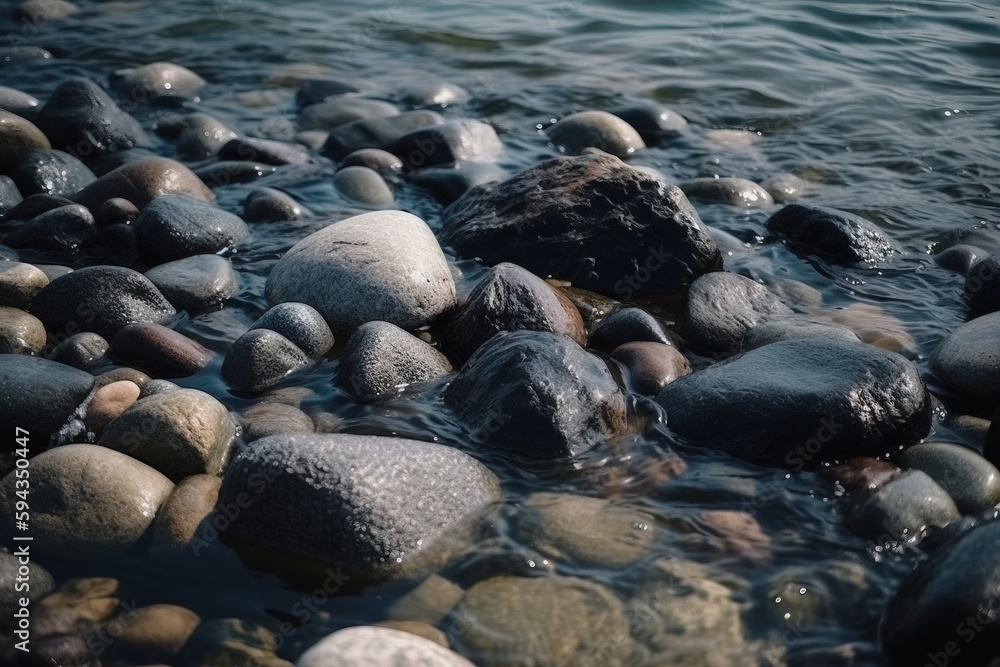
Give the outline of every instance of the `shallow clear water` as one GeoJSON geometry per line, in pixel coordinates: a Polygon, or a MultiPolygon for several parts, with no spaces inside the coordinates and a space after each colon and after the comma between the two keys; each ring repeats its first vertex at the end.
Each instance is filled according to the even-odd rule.
{"type": "MultiPolygon", "coordinates": [[[[301,78],[328,77],[356,83],[372,96],[390,99],[401,84],[440,79],[464,86],[472,95],[470,102],[445,110],[447,115],[486,118],[497,127],[508,150],[501,165],[515,172],[555,153],[539,129],[574,111],[654,99],[685,115],[694,127],[687,138],[643,151],[633,159],[677,179],[726,174],[757,180],[789,171],[811,181],[811,201],[853,211],[878,222],[910,253],[879,270],[831,269],[794,257],[778,244],[762,243],[767,212],[746,212],[723,205],[697,205],[706,223],[739,239],[728,244],[727,268],[768,282],[794,278],[820,290],[827,312],[859,303],[875,305],[900,320],[916,344],[910,355],[925,372],[929,353],[965,319],[960,277],[935,266],[928,253],[962,229],[987,249],[1000,249],[1000,10],[984,2],[907,1],[893,2],[770,0],[545,0],[488,4],[302,1],[278,3],[259,0],[81,2],[81,13],[36,29],[0,22],[10,44],[45,47],[56,56],[49,61],[20,61],[0,69],[0,83],[44,97],[66,77],[83,75],[103,82],[114,69],[164,59],[193,69],[211,82],[197,107],[246,132],[282,137],[294,131],[294,87],[301,78]],[[744,130],[739,140],[721,140],[716,129],[744,130]]],[[[885,601],[914,560],[914,554],[882,556],[842,528],[842,511],[827,483],[812,474],[789,475],[726,458],[679,450],[689,472],[673,483],[634,493],[634,502],[660,517],[691,517],[703,509],[748,509],[772,539],[772,558],[761,563],[694,550],[684,536],[667,531],[656,549],[706,562],[721,579],[738,578],[752,636],[783,646],[791,658],[817,648],[854,644],[858,664],[878,664],[875,627],[885,601]],[[792,564],[820,568],[829,560],[862,564],[870,587],[861,604],[848,604],[833,586],[831,610],[793,632],[767,593],[768,581],[792,564]]],[[[186,605],[206,617],[237,616],[261,621],[287,618],[301,592],[223,561],[169,573],[147,562],[107,565],[107,571],[128,580],[143,603],[167,601],[186,605]]],[[[224,310],[177,321],[177,328],[220,353],[263,311],[263,282],[278,255],[323,223],[256,225],[249,248],[235,258],[242,289],[224,310]]],[[[346,430],[407,434],[472,449],[430,398],[372,408],[355,406],[330,384],[332,359],[290,381],[317,390],[315,405],[344,418],[346,430]]],[[[343,218],[358,211],[335,193],[328,169],[303,181],[283,173],[257,183],[218,190],[219,204],[236,212],[248,189],[268,183],[282,187],[317,213],[343,218]]],[[[524,494],[540,488],[595,493],[599,459],[585,462],[582,471],[545,469],[519,471],[487,455],[479,455],[504,476],[509,512],[515,513],[524,494]]],[[[374,619],[394,593],[389,589],[375,596],[342,598],[326,606],[331,616],[307,625],[291,640],[305,645],[332,627],[374,619]]],[[[533,566],[498,516],[494,539],[463,569],[529,571],[533,566]]],[[[179,383],[205,389],[239,411],[254,401],[230,394],[219,378],[221,355],[203,373],[179,383]]],[[[398,195],[401,205],[437,225],[441,209],[429,196],[405,187],[398,195]]],[[[563,570],[629,591],[637,571],[563,570]]],[[[649,458],[660,444],[652,436],[631,444],[633,459],[649,458]]],[[[480,273],[475,266],[463,262],[466,289],[480,273]]],[[[160,111],[139,117],[151,127],[160,111]]],[[[98,574],[67,567],[65,574],[98,574]]]]}

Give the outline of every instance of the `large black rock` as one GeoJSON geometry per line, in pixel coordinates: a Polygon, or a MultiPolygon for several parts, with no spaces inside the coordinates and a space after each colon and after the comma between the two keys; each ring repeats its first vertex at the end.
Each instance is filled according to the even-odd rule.
{"type": "Polygon", "coordinates": [[[144,260],[151,266],[200,254],[214,254],[239,247],[249,237],[249,230],[241,218],[212,204],[182,195],[169,194],[158,197],[143,209],[135,223],[137,244],[144,260]]]}
{"type": "Polygon", "coordinates": [[[38,357],[3,353],[0,357],[0,426],[7,438],[6,443],[0,451],[0,460],[5,464],[9,463],[8,457],[15,447],[15,429],[20,428],[28,433],[18,432],[18,437],[25,434],[29,439],[29,454],[33,456],[48,448],[54,436],[87,397],[94,385],[94,377],[88,373],[63,364],[38,357]]]}
{"type": "Polygon", "coordinates": [[[575,286],[627,298],[639,295],[677,294],[701,274],[722,269],[722,255],[694,208],[680,189],[633,168],[609,155],[587,155],[549,160],[500,183],[484,184],[468,191],[445,211],[442,239],[465,257],[479,257],[490,266],[507,260],[544,277],[550,276],[572,281],[575,286]]]}
{"type": "Polygon", "coordinates": [[[831,263],[848,265],[862,263],[874,264],[884,261],[899,250],[880,228],[870,221],[853,214],[826,207],[789,204],[770,217],[767,223],[768,230],[781,236],[792,251],[800,255],[815,255],[831,263]]]}
{"type": "Polygon", "coordinates": [[[773,343],[679,379],[666,386],[655,399],[666,409],[668,428],[691,444],[724,451],[748,460],[800,470],[818,466],[821,462],[858,456],[875,456],[918,442],[930,429],[930,400],[917,368],[902,356],[858,343],[830,340],[792,340],[773,343]]]}

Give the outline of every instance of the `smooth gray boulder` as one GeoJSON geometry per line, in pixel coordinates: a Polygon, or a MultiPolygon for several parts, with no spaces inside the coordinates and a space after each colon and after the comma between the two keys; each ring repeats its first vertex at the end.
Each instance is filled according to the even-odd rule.
{"type": "Polygon", "coordinates": [[[203,78],[186,67],[170,62],[153,62],[139,67],[119,69],[112,73],[109,78],[111,88],[123,102],[133,104],[155,101],[160,98],[172,98],[184,100],[196,100],[200,91],[207,83],[203,78]]]}
{"type": "Polygon", "coordinates": [[[18,427],[27,431],[32,442],[40,451],[53,443],[59,430],[90,394],[95,381],[91,374],[63,364],[43,358],[17,354],[1,354],[0,359],[0,427],[12,437],[3,449],[4,463],[15,447],[14,434],[18,427]]]}
{"type": "Polygon", "coordinates": [[[35,194],[45,194],[62,197],[70,197],[97,179],[96,175],[75,156],[59,150],[35,150],[22,157],[11,175],[21,195],[25,197],[35,194]]]}
{"type": "Polygon", "coordinates": [[[985,315],[965,323],[944,339],[931,358],[930,363],[931,370],[953,391],[962,399],[971,403],[986,406],[995,406],[1000,400],[1000,312],[985,315]]]}
{"type": "Polygon", "coordinates": [[[812,321],[796,318],[767,319],[749,330],[743,338],[742,347],[744,351],[758,348],[771,343],[787,340],[815,339],[820,340],[840,340],[850,342],[860,342],[858,335],[850,328],[842,325],[812,321]]]}
{"type": "Polygon", "coordinates": [[[590,110],[571,114],[545,130],[553,144],[570,154],[581,154],[585,148],[595,148],[622,159],[629,157],[637,150],[645,148],[646,145],[639,133],[627,122],[620,117],[604,111],[590,110]]]}
{"type": "Polygon", "coordinates": [[[917,444],[903,451],[894,461],[903,468],[921,470],[934,479],[951,497],[962,514],[978,514],[1000,504],[1000,471],[990,462],[977,452],[967,447],[950,443],[929,442],[917,444]]]}
{"type": "Polygon", "coordinates": [[[503,145],[492,126],[480,121],[469,119],[457,119],[429,128],[417,130],[400,138],[395,144],[393,152],[401,158],[407,168],[411,169],[462,162],[493,162],[503,154],[503,145]]]}
{"type": "Polygon", "coordinates": [[[880,543],[896,540],[914,544],[921,539],[928,528],[941,528],[960,518],[961,514],[950,496],[927,474],[919,470],[908,470],[889,481],[868,498],[863,500],[849,512],[847,523],[853,530],[880,543]]]}
{"type": "Polygon", "coordinates": [[[304,130],[330,130],[354,121],[395,116],[399,114],[399,110],[391,103],[352,96],[339,96],[333,99],[307,106],[299,113],[298,120],[299,126],[304,130]]]}
{"type": "Polygon", "coordinates": [[[173,306],[179,310],[195,310],[216,307],[237,292],[238,286],[237,279],[230,260],[213,254],[201,254],[161,264],[145,272],[145,276],[154,284],[173,306]]]}
{"type": "Polygon", "coordinates": [[[375,148],[391,150],[399,139],[414,131],[442,124],[445,120],[439,113],[426,110],[416,110],[397,114],[392,116],[361,119],[341,125],[332,129],[322,150],[323,154],[334,160],[340,160],[355,151],[366,148],[375,148]]]}
{"type": "Polygon", "coordinates": [[[338,191],[349,199],[362,204],[377,207],[390,207],[396,202],[391,189],[380,174],[375,170],[362,166],[347,166],[338,170],[334,177],[333,182],[338,191]]]}
{"type": "Polygon", "coordinates": [[[259,329],[266,329],[279,333],[298,347],[311,359],[316,359],[326,354],[334,346],[334,336],[322,316],[315,308],[303,303],[285,302],[271,308],[250,326],[250,330],[259,329]]]}
{"type": "Polygon", "coordinates": [[[214,254],[237,249],[248,239],[249,231],[244,221],[237,216],[207,202],[181,195],[162,195],[143,208],[135,224],[136,243],[143,258],[150,265],[156,265],[200,254],[214,254]]]}
{"type": "Polygon", "coordinates": [[[377,626],[356,626],[340,630],[322,639],[300,656],[294,667],[355,667],[363,664],[369,667],[474,667],[468,660],[430,640],[401,630],[377,626]]]}
{"type": "Polygon", "coordinates": [[[233,343],[226,356],[221,369],[222,377],[235,389],[248,392],[259,392],[279,384],[290,372],[308,365],[311,361],[308,355],[292,342],[277,332],[267,329],[253,329],[248,331],[233,343]]]}
{"type": "Polygon", "coordinates": [[[772,206],[774,202],[770,194],[761,186],[747,179],[728,177],[719,178],[698,178],[680,183],[679,186],[689,198],[713,202],[723,203],[746,208],[762,208],[772,206]]]}

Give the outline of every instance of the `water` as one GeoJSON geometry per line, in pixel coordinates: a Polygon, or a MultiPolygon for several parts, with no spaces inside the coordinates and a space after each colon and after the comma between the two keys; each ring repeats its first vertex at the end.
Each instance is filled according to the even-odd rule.
{"type": "MultiPolygon", "coordinates": [[[[758,180],[780,173],[797,173],[811,183],[810,200],[862,214],[880,223],[910,254],[878,270],[831,270],[796,258],[776,244],[763,244],[765,213],[698,204],[706,223],[737,238],[727,243],[727,268],[770,283],[793,278],[820,290],[828,314],[853,304],[869,304],[898,319],[914,341],[907,353],[924,370],[937,343],[964,320],[960,278],[935,266],[928,253],[960,232],[989,249],[1000,249],[997,190],[1000,186],[1000,10],[984,2],[743,0],[542,0],[486,4],[229,0],[81,2],[80,14],[40,27],[0,23],[10,45],[45,47],[56,56],[50,61],[17,62],[0,70],[0,82],[44,98],[64,78],[83,75],[103,82],[114,69],[164,59],[193,69],[211,82],[197,107],[250,134],[286,137],[294,130],[294,87],[300,78],[329,77],[357,83],[373,96],[391,99],[395,90],[414,81],[445,80],[466,87],[472,100],[444,111],[448,115],[486,118],[497,127],[508,150],[501,165],[515,172],[555,153],[539,130],[573,111],[652,99],[671,107],[692,121],[690,137],[643,151],[633,159],[676,179],[727,174],[758,180]],[[737,141],[711,132],[741,130],[737,141]]],[[[812,474],[786,474],[725,458],[679,450],[689,467],[687,476],[657,486],[644,462],[663,453],[655,438],[638,438],[627,461],[584,460],[580,469],[516,469],[488,455],[479,455],[502,474],[508,498],[491,539],[455,573],[539,569],[506,526],[526,494],[539,488],[597,494],[602,467],[620,464],[633,471],[623,494],[661,519],[684,523],[705,509],[742,509],[752,513],[772,540],[771,558],[759,561],[716,555],[694,546],[688,532],[666,530],[655,551],[703,561],[720,581],[736,580],[749,634],[801,660],[847,643],[859,664],[877,665],[876,626],[884,602],[915,561],[914,553],[885,554],[843,529],[842,508],[827,483],[812,474]],[[789,617],[769,592],[769,582],[790,567],[813,567],[808,595],[825,593],[829,604],[813,618],[789,617]],[[822,573],[834,562],[861,568],[867,587],[860,600],[851,600],[852,587],[822,573]]],[[[106,573],[123,578],[140,603],[175,602],[210,617],[234,616],[271,624],[291,618],[302,594],[273,577],[245,570],[223,554],[177,571],[144,561],[55,570],[62,576],[106,573]]],[[[263,311],[263,282],[279,254],[321,225],[307,222],[254,226],[252,245],[235,259],[242,289],[223,311],[178,320],[175,327],[220,353],[263,311]]],[[[314,405],[345,419],[344,429],[434,438],[473,451],[431,398],[372,408],[355,406],[328,381],[336,362],[329,360],[289,382],[316,390],[314,405]]],[[[218,190],[220,205],[236,211],[250,186],[277,184],[318,213],[341,218],[359,212],[332,189],[329,169],[304,181],[279,174],[263,182],[218,190]]],[[[333,627],[374,620],[399,591],[389,588],[374,595],[345,597],[326,604],[290,635],[288,645],[306,646],[333,627]]],[[[254,403],[250,397],[230,394],[219,378],[220,357],[205,371],[180,383],[205,389],[238,411],[254,403]]],[[[626,594],[639,573],[567,566],[559,572],[595,579],[626,594]]],[[[441,208],[425,194],[405,187],[398,195],[401,205],[437,226],[441,208]]],[[[164,112],[142,109],[139,119],[150,128],[164,112]]],[[[482,271],[464,262],[466,291],[482,271]]]]}

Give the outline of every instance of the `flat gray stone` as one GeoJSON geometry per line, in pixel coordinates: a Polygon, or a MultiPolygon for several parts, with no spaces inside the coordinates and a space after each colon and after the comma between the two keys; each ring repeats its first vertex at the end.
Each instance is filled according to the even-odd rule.
{"type": "Polygon", "coordinates": [[[877,490],[872,496],[853,508],[848,517],[848,525],[858,532],[880,543],[895,540],[911,543],[919,541],[928,528],[941,528],[960,518],[961,514],[950,496],[930,476],[919,470],[909,470],[896,477],[877,490]]]}
{"type": "Polygon", "coordinates": [[[178,310],[196,310],[218,306],[236,292],[238,288],[237,279],[230,260],[213,254],[201,254],[161,264],[147,271],[145,275],[178,310]]]}
{"type": "Polygon", "coordinates": [[[689,198],[728,204],[745,208],[760,208],[772,206],[774,202],[770,194],[761,186],[747,179],[728,177],[720,178],[699,178],[683,182],[679,186],[689,198]]]}

